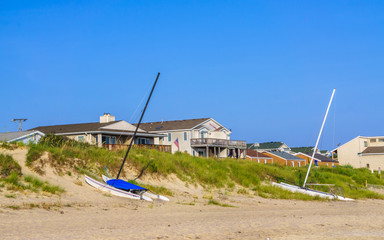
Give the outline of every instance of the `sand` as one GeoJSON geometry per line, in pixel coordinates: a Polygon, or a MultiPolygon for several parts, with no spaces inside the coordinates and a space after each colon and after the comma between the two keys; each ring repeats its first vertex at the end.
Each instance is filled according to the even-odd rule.
{"type": "MultiPolygon", "coordinates": [[[[183,182],[174,178],[164,179],[154,179],[147,177],[144,181],[161,184],[169,188],[175,193],[170,202],[147,202],[114,197],[102,193],[87,185],[82,177],[72,176],[58,176],[52,169],[48,169],[44,178],[55,184],[59,184],[65,188],[67,192],[60,196],[35,194],[15,193],[16,198],[5,198],[6,191],[0,192],[0,239],[272,239],[384,239],[384,200],[360,200],[352,202],[331,201],[321,202],[265,199],[255,196],[232,194],[221,194],[217,191],[204,192],[201,187],[186,186],[183,182]],[[224,207],[206,204],[210,195],[219,202],[228,204],[234,207],[224,207]],[[40,206],[30,209],[30,203],[38,204],[40,206]],[[19,210],[10,209],[9,206],[20,206],[19,210]]],[[[21,164],[25,163],[26,150],[19,149],[14,151],[7,151],[21,164]]],[[[23,173],[30,174],[35,174],[23,165],[23,173]]]]}

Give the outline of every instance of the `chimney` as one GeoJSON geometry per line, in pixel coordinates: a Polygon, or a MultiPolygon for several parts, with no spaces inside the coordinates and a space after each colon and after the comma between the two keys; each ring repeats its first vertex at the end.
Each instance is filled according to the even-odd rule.
{"type": "Polygon", "coordinates": [[[100,116],[100,123],[106,123],[110,122],[115,121],[115,116],[111,116],[110,113],[104,113],[104,115],[102,116],[100,116]]]}

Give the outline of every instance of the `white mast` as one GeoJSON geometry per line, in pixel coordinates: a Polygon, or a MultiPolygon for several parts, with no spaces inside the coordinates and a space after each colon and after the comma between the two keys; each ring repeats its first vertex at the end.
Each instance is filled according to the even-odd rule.
{"type": "Polygon", "coordinates": [[[304,188],[306,185],[307,179],[309,174],[314,157],[322,132],[324,126],[328,113],[329,110],[333,99],[334,94],[336,89],[333,89],[332,95],[330,100],[328,106],[323,122],[319,133],[315,147],[313,151],[310,163],[306,176],[303,186],[304,188]]]}

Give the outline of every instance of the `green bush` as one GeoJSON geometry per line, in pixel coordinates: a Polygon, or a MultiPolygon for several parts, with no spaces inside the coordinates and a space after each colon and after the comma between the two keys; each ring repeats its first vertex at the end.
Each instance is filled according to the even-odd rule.
{"type": "Polygon", "coordinates": [[[17,175],[21,175],[21,168],[19,164],[9,155],[0,154],[0,177],[5,178],[11,175],[11,173],[15,173],[17,175]]]}

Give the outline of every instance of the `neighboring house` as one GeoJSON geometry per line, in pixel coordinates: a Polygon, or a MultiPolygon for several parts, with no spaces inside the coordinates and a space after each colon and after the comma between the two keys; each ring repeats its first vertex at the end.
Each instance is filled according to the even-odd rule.
{"type": "Polygon", "coordinates": [[[364,167],[375,170],[384,169],[384,136],[375,136],[373,137],[359,136],[342,145],[332,151],[332,155],[337,155],[337,159],[341,165],[346,165],[348,164],[356,168],[364,168],[364,167]]]}
{"type": "Polygon", "coordinates": [[[290,151],[290,149],[285,143],[281,142],[266,142],[262,143],[259,143],[247,144],[247,149],[249,149],[261,151],[286,151],[284,152],[290,151]]]}
{"type": "MultiPolygon", "coordinates": [[[[39,131],[45,134],[52,134],[65,136],[71,139],[95,145],[107,147],[110,149],[123,145],[128,145],[132,139],[136,127],[123,120],[115,121],[115,117],[109,114],[105,114],[100,117],[100,122],[73,124],[62,125],[42,126],[31,129],[39,131]]],[[[152,145],[159,141],[158,139],[165,135],[154,133],[149,133],[139,128],[137,134],[134,140],[134,144],[139,144],[152,145]]],[[[171,151],[170,146],[168,151],[171,151]]]]}
{"type": "Polygon", "coordinates": [[[262,153],[251,149],[247,149],[246,154],[246,159],[249,160],[254,161],[258,163],[271,164],[273,164],[273,158],[262,153]]]}
{"type": "MultiPolygon", "coordinates": [[[[338,161],[327,157],[321,154],[317,153],[315,153],[313,163],[315,166],[332,166],[339,165],[339,163],[338,161]]],[[[299,157],[307,161],[307,164],[309,164],[311,160],[313,152],[308,152],[304,153],[300,152],[300,153],[295,154],[295,156],[299,157]]]]}
{"type": "Polygon", "coordinates": [[[267,151],[269,152],[264,152],[262,153],[273,158],[273,163],[275,163],[286,166],[298,167],[307,165],[306,164],[306,161],[303,159],[293,155],[286,152],[274,151],[267,151]]]}
{"type": "Polygon", "coordinates": [[[182,152],[186,152],[194,156],[215,157],[226,157],[245,158],[246,142],[244,141],[238,141],[230,140],[231,131],[212,118],[202,118],[198,119],[194,119],[170,121],[153,122],[141,123],[140,128],[150,133],[165,134],[165,137],[159,139],[159,144],[172,144],[172,152],[180,151],[182,152]]]}
{"type": "Polygon", "coordinates": [[[320,154],[325,155],[323,156],[330,157],[331,156],[331,152],[328,150],[320,150],[320,154]]]}
{"type": "MultiPolygon", "coordinates": [[[[315,147],[314,146],[310,146],[308,147],[292,147],[291,146],[290,151],[293,155],[294,154],[302,152],[300,153],[305,153],[312,152],[313,151],[315,147]]],[[[318,149],[316,149],[316,153],[320,153],[320,150],[318,149]]]]}
{"type": "Polygon", "coordinates": [[[32,143],[38,143],[38,142],[41,138],[41,137],[45,136],[45,134],[39,131],[34,130],[30,130],[28,131],[11,132],[5,133],[0,133],[0,141],[7,142],[21,142],[25,144],[32,143]]]}

